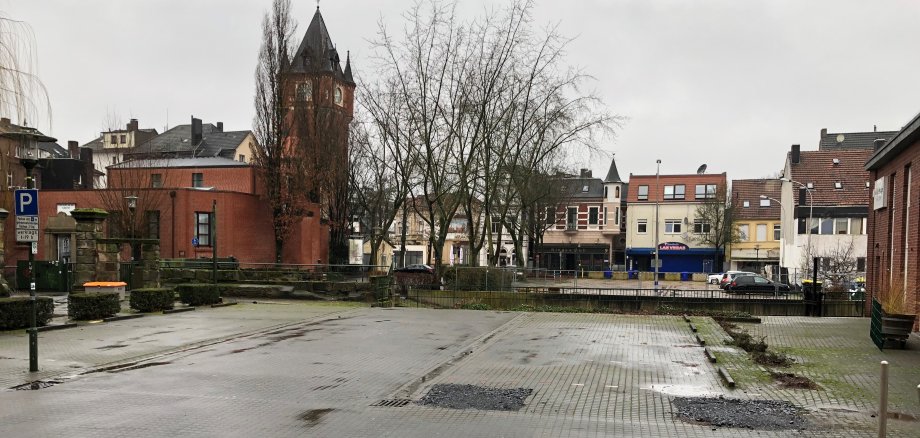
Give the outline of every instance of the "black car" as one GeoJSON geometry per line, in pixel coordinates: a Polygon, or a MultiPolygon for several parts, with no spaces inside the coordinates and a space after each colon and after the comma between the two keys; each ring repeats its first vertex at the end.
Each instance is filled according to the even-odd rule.
{"type": "Polygon", "coordinates": [[[739,275],[732,280],[725,288],[727,292],[748,293],[769,293],[778,292],[787,293],[791,290],[788,285],[780,283],[776,283],[759,275],[739,275]]]}
{"type": "Polygon", "coordinates": [[[398,268],[393,269],[393,272],[423,273],[427,273],[432,274],[434,273],[434,269],[428,265],[420,264],[412,264],[404,267],[398,268]]]}

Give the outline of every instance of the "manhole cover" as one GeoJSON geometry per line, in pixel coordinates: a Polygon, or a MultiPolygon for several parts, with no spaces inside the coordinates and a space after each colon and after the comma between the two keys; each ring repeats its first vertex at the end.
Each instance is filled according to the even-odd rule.
{"type": "Polygon", "coordinates": [[[17,390],[37,390],[47,388],[63,382],[55,380],[49,380],[47,381],[36,381],[13,387],[12,389],[17,390]]]}
{"type": "Polygon", "coordinates": [[[677,408],[676,414],[682,421],[699,424],[703,424],[720,427],[741,428],[757,430],[775,430],[804,429],[810,424],[800,413],[800,409],[789,402],[774,400],[746,400],[718,398],[682,397],[673,399],[673,405],[677,408]]]}
{"type": "Polygon", "coordinates": [[[383,407],[402,407],[408,405],[412,401],[408,399],[388,399],[386,400],[382,400],[370,405],[370,406],[383,407]]]}
{"type": "Polygon", "coordinates": [[[514,388],[508,389],[483,387],[471,385],[455,384],[439,384],[433,386],[429,391],[418,403],[422,405],[458,409],[471,409],[509,411],[516,411],[522,408],[525,400],[534,390],[523,388],[514,388]]]}

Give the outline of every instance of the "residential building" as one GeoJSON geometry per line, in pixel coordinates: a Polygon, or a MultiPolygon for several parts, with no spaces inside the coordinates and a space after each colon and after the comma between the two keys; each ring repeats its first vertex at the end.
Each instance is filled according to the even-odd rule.
{"type": "Polygon", "coordinates": [[[729,266],[731,270],[739,270],[766,274],[771,277],[777,272],[782,258],[780,241],[783,235],[781,225],[781,181],[773,179],[732,180],[731,192],[733,219],[733,224],[739,232],[740,241],[730,245],[729,266]]]}
{"type": "Polygon", "coordinates": [[[782,228],[789,230],[782,242],[783,267],[788,269],[789,281],[797,283],[807,276],[811,276],[814,258],[819,258],[819,273],[840,279],[857,276],[865,270],[867,240],[866,235],[866,221],[870,196],[870,176],[863,166],[873,150],[870,144],[863,147],[829,148],[816,151],[801,151],[800,145],[793,145],[787,157],[782,176],[782,228]]]}
{"type": "Polygon", "coordinates": [[[559,205],[548,208],[544,217],[548,225],[539,244],[534,244],[535,265],[543,269],[564,270],[608,270],[625,259],[621,230],[622,210],[622,201],[626,184],[620,178],[615,159],[612,159],[606,178],[594,178],[590,169],[581,169],[579,175],[569,175],[558,178],[565,197],[559,205]]]}
{"type": "MultiPolygon", "coordinates": [[[[920,193],[920,179],[912,175],[913,169],[920,165],[920,113],[900,131],[887,141],[879,140],[865,166],[871,186],[872,200],[868,216],[868,264],[866,272],[867,306],[871,305],[872,298],[879,297],[881,291],[888,289],[893,284],[902,283],[907,291],[905,302],[909,313],[920,312],[920,257],[917,245],[920,238],[920,203],[913,201],[916,193],[920,193]]],[[[918,322],[915,322],[914,331],[918,330],[918,322]]]]}
{"type": "Polygon", "coordinates": [[[222,122],[204,124],[201,120],[192,116],[191,123],[176,126],[148,140],[142,144],[125,152],[122,161],[139,159],[170,158],[195,158],[218,157],[235,160],[245,163],[251,162],[253,146],[257,143],[251,130],[225,131],[222,122]]]}
{"type": "Polygon", "coordinates": [[[626,241],[627,268],[631,270],[653,271],[656,249],[660,260],[659,272],[712,272],[721,271],[720,265],[724,259],[724,248],[717,249],[711,245],[701,243],[693,236],[709,232],[712,224],[697,216],[697,211],[704,203],[725,202],[720,196],[724,196],[727,183],[726,173],[714,174],[630,175],[627,198],[628,207],[626,241]]]}
{"type": "Polygon", "coordinates": [[[105,189],[107,182],[105,172],[106,167],[123,162],[125,154],[130,153],[138,146],[157,136],[157,130],[148,128],[144,129],[139,128],[139,123],[137,119],[131,119],[124,129],[115,129],[103,132],[95,139],[83,145],[83,147],[92,151],[93,162],[94,166],[102,174],[97,177],[97,187],[105,189]]]}

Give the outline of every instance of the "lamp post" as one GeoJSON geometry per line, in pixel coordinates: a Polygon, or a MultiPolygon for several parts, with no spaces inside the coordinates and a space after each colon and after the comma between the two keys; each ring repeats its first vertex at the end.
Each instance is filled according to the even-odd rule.
{"type": "MultiPolygon", "coordinates": [[[[784,261],[784,255],[785,251],[784,247],[785,237],[785,232],[786,228],[781,219],[780,240],[780,258],[779,263],[780,271],[785,264],[784,261]]],[[[785,209],[781,201],[771,197],[764,195],[760,195],[760,199],[765,200],[769,200],[776,203],[780,205],[781,209],[781,218],[785,216],[785,209]]],[[[777,275],[777,280],[781,281],[781,275],[777,275]]]]}
{"type": "Polygon", "coordinates": [[[138,197],[134,195],[128,195],[130,196],[125,196],[125,198],[130,215],[129,222],[129,237],[131,240],[130,244],[131,250],[131,260],[135,260],[135,246],[134,244],[136,220],[135,214],[137,206],[138,197]]]}
{"type": "MultiPolygon", "coordinates": [[[[809,213],[808,222],[806,225],[806,234],[807,238],[806,249],[806,260],[811,256],[811,231],[813,219],[813,198],[812,191],[813,189],[802,183],[791,179],[792,178],[781,178],[781,181],[797,184],[800,187],[806,190],[809,200],[809,213]]],[[[806,277],[807,277],[809,264],[806,261],[806,277]]]]}
{"type": "Polygon", "coordinates": [[[760,270],[759,263],[759,252],[760,246],[759,244],[755,244],[754,251],[755,249],[755,266],[756,266],[758,270],[760,270]]]}
{"type": "Polygon", "coordinates": [[[659,286],[659,267],[660,263],[659,246],[659,215],[660,203],[659,199],[660,191],[660,186],[659,182],[660,178],[660,169],[661,159],[656,159],[656,170],[655,209],[655,255],[654,278],[654,289],[657,293],[659,286]]]}

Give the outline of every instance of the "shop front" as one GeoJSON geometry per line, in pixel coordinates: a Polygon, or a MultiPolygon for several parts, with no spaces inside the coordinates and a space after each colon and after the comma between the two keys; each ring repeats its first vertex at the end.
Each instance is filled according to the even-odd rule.
{"type": "MultiPolygon", "coordinates": [[[[722,257],[712,248],[691,248],[681,242],[666,242],[659,245],[660,272],[689,272],[693,273],[700,272],[710,273],[720,271],[716,267],[716,259],[722,257]]],[[[654,248],[626,248],[628,270],[645,271],[654,271],[655,252],[654,248]]]]}

